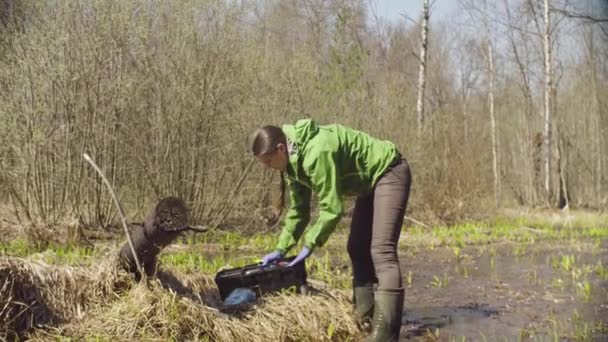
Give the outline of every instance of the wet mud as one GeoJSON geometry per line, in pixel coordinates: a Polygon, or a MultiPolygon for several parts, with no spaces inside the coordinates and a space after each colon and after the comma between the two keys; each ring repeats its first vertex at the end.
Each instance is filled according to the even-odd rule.
{"type": "Polygon", "coordinates": [[[421,251],[405,251],[400,257],[406,292],[400,340],[441,341],[608,341],[608,275],[605,270],[608,266],[608,247],[604,244],[578,242],[570,244],[551,244],[547,243],[526,245],[511,243],[459,249],[455,248],[439,248],[421,251]]]}

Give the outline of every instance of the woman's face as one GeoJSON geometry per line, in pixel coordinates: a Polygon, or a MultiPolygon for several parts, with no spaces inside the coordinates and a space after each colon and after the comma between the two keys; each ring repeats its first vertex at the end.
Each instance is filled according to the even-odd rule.
{"type": "Polygon", "coordinates": [[[285,171],[287,167],[288,163],[288,157],[286,147],[283,143],[279,143],[276,148],[273,152],[261,155],[255,158],[266,167],[269,168],[281,171],[285,171]]]}

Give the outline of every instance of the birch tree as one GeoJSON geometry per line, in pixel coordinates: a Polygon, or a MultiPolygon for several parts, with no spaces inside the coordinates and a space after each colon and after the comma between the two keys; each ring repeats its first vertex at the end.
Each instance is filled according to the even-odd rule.
{"type": "Polygon", "coordinates": [[[532,124],[533,109],[534,105],[530,77],[529,40],[526,33],[521,30],[514,29],[518,25],[515,19],[517,16],[512,16],[509,0],[503,0],[504,7],[507,20],[506,24],[513,29],[508,29],[507,34],[508,43],[521,81],[519,88],[524,99],[524,107],[521,111],[521,124],[524,130],[522,142],[520,148],[522,161],[520,165],[522,165],[523,190],[525,201],[529,205],[537,202],[537,182],[534,162],[532,124]]]}
{"type": "MultiPolygon", "coordinates": [[[[493,174],[494,194],[495,204],[498,205],[500,196],[499,160],[499,143],[497,131],[497,124],[494,99],[495,81],[494,54],[490,28],[489,24],[487,19],[488,15],[483,15],[483,21],[485,30],[487,50],[486,58],[489,77],[488,105],[489,105],[491,129],[493,166],[493,174]]],[[[484,9],[487,13],[487,2],[484,0],[484,9]]]]}
{"type": "Polygon", "coordinates": [[[424,123],[424,101],[426,82],[426,71],[428,47],[428,28],[430,16],[430,7],[429,0],[423,0],[423,8],[421,28],[420,58],[420,63],[418,83],[417,100],[416,110],[417,116],[417,127],[419,132],[423,129],[424,123]]]}
{"type": "Polygon", "coordinates": [[[495,204],[498,207],[500,196],[500,168],[499,141],[497,127],[497,123],[495,107],[495,78],[496,74],[495,69],[494,44],[492,38],[492,32],[489,20],[491,15],[488,9],[487,1],[483,0],[481,4],[482,8],[478,8],[474,2],[463,2],[470,12],[473,22],[481,21],[484,31],[482,41],[482,54],[485,61],[488,78],[487,84],[488,90],[488,105],[489,111],[491,144],[493,183],[493,189],[495,204]]]}
{"type": "Polygon", "coordinates": [[[552,97],[552,76],[551,41],[550,0],[544,0],[544,31],[543,36],[544,58],[544,81],[545,85],[544,94],[544,127],[543,131],[544,151],[544,188],[546,195],[547,202],[551,203],[552,192],[551,183],[551,166],[552,162],[551,145],[551,133],[552,129],[551,125],[552,115],[551,109],[552,97]]]}
{"type": "Polygon", "coordinates": [[[590,181],[592,189],[588,192],[593,194],[594,201],[601,206],[608,204],[608,199],[603,188],[603,182],[605,177],[606,149],[606,139],[604,131],[606,127],[602,114],[605,108],[601,91],[602,68],[600,66],[605,64],[601,57],[602,53],[602,48],[608,40],[608,2],[588,2],[586,6],[575,8],[556,8],[552,10],[582,24],[580,32],[585,49],[585,64],[590,74],[586,78],[591,80],[591,107],[590,130],[585,134],[590,140],[589,149],[593,152],[591,168],[596,172],[590,181]]]}
{"type": "Polygon", "coordinates": [[[598,70],[596,63],[597,55],[595,43],[595,36],[593,28],[591,28],[586,31],[584,42],[587,50],[586,55],[588,67],[590,71],[592,87],[593,91],[592,95],[594,128],[593,133],[595,137],[595,170],[594,184],[593,186],[597,202],[601,204],[602,198],[602,189],[603,159],[605,158],[602,143],[603,139],[602,128],[602,110],[601,101],[602,101],[599,89],[598,70]]]}
{"type": "Polygon", "coordinates": [[[489,76],[489,91],[488,98],[490,113],[492,145],[493,166],[494,190],[495,202],[498,206],[500,195],[499,160],[498,149],[499,144],[497,132],[497,123],[494,102],[495,76],[493,47],[491,39],[487,38],[487,60],[489,76]]]}

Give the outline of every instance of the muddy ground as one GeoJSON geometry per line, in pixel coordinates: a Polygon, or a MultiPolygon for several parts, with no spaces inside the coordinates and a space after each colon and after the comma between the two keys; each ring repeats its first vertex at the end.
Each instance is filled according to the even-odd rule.
{"type": "MultiPolygon", "coordinates": [[[[420,248],[400,246],[400,260],[406,293],[400,341],[608,341],[608,242],[601,243],[596,240],[577,239],[569,241],[538,241],[531,243],[504,241],[476,246],[420,248]]],[[[317,260],[334,260],[331,271],[336,278],[344,278],[342,285],[350,281],[348,260],[340,243],[335,241],[330,248],[320,250],[311,257],[317,260]]],[[[244,247],[242,256],[247,255],[253,256],[262,254],[244,247]]],[[[233,252],[226,252],[222,259],[231,260],[233,252]]],[[[208,253],[208,258],[218,257],[220,253],[208,253]]],[[[306,262],[316,276],[313,262],[306,262]]],[[[343,236],[335,240],[346,240],[343,236]]]]}
{"type": "Polygon", "coordinates": [[[481,341],[560,341],[579,340],[608,341],[608,281],[602,267],[608,266],[608,244],[578,241],[570,243],[538,243],[524,247],[520,244],[507,242],[479,247],[466,247],[461,250],[450,248],[442,248],[402,254],[400,258],[403,275],[407,283],[401,340],[481,341]]]}
{"type": "MultiPolygon", "coordinates": [[[[433,228],[416,233],[404,230],[399,247],[403,278],[406,289],[401,334],[401,341],[608,341],[608,241],[606,237],[607,222],[602,218],[601,223],[590,225],[604,228],[593,234],[551,235],[558,229],[570,229],[558,224],[546,229],[517,226],[504,231],[504,235],[492,236],[494,228],[490,226],[480,231],[479,236],[489,236],[489,240],[464,235],[460,241],[455,234],[443,239],[433,228]]],[[[267,239],[271,234],[264,234],[262,239],[241,237],[237,235],[209,237],[199,241],[184,240],[167,248],[160,263],[166,269],[185,267],[187,272],[212,274],[228,264],[255,260],[272,248],[274,242],[267,239]]],[[[343,229],[331,238],[327,246],[316,251],[307,263],[313,278],[350,291],[350,267],[346,249],[346,233],[343,229]]],[[[77,254],[71,264],[90,263],[98,257],[94,252],[92,256],[77,254]]],[[[36,259],[27,251],[17,248],[18,255],[36,259]]],[[[63,263],[65,258],[51,259],[51,263],[63,263]]],[[[7,255],[16,254],[14,247],[7,255]]],[[[37,257],[44,257],[47,252],[43,252],[37,257]]],[[[354,336],[355,341],[362,336],[354,336]]]]}

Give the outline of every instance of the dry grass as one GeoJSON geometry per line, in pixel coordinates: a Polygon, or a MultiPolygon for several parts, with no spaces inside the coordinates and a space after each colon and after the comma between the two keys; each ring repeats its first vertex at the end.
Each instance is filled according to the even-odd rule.
{"type": "Polygon", "coordinates": [[[129,275],[118,269],[115,257],[102,258],[105,262],[93,268],[82,268],[54,266],[19,258],[3,257],[0,261],[0,302],[5,304],[0,310],[0,338],[11,338],[17,335],[33,340],[46,340],[67,337],[79,340],[87,338],[98,338],[102,340],[200,340],[223,341],[297,341],[344,340],[360,335],[351,313],[351,303],[344,292],[323,288],[319,283],[310,295],[297,295],[287,292],[265,297],[252,306],[231,310],[223,307],[212,276],[202,274],[161,271],[158,276],[146,284],[133,282],[129,275]]]}
{"type": "Polygon", "coordinates": [[[102,303],[112,298],[117,298],[121,291],[125,290],[131,281],[128,274],[121,272],[117,266],[118,258],[103,258],[95,269],[91,269],[62,266],[54,266],[38,261],[30,261],[25,259],[12,257],[1,257],[0,262],[0,302],[4,303],[0,311],[0,337],[19,335],[39,326],[60,324],[69,320],[83,317],[87,309],[92,305],[102,303]]]}

